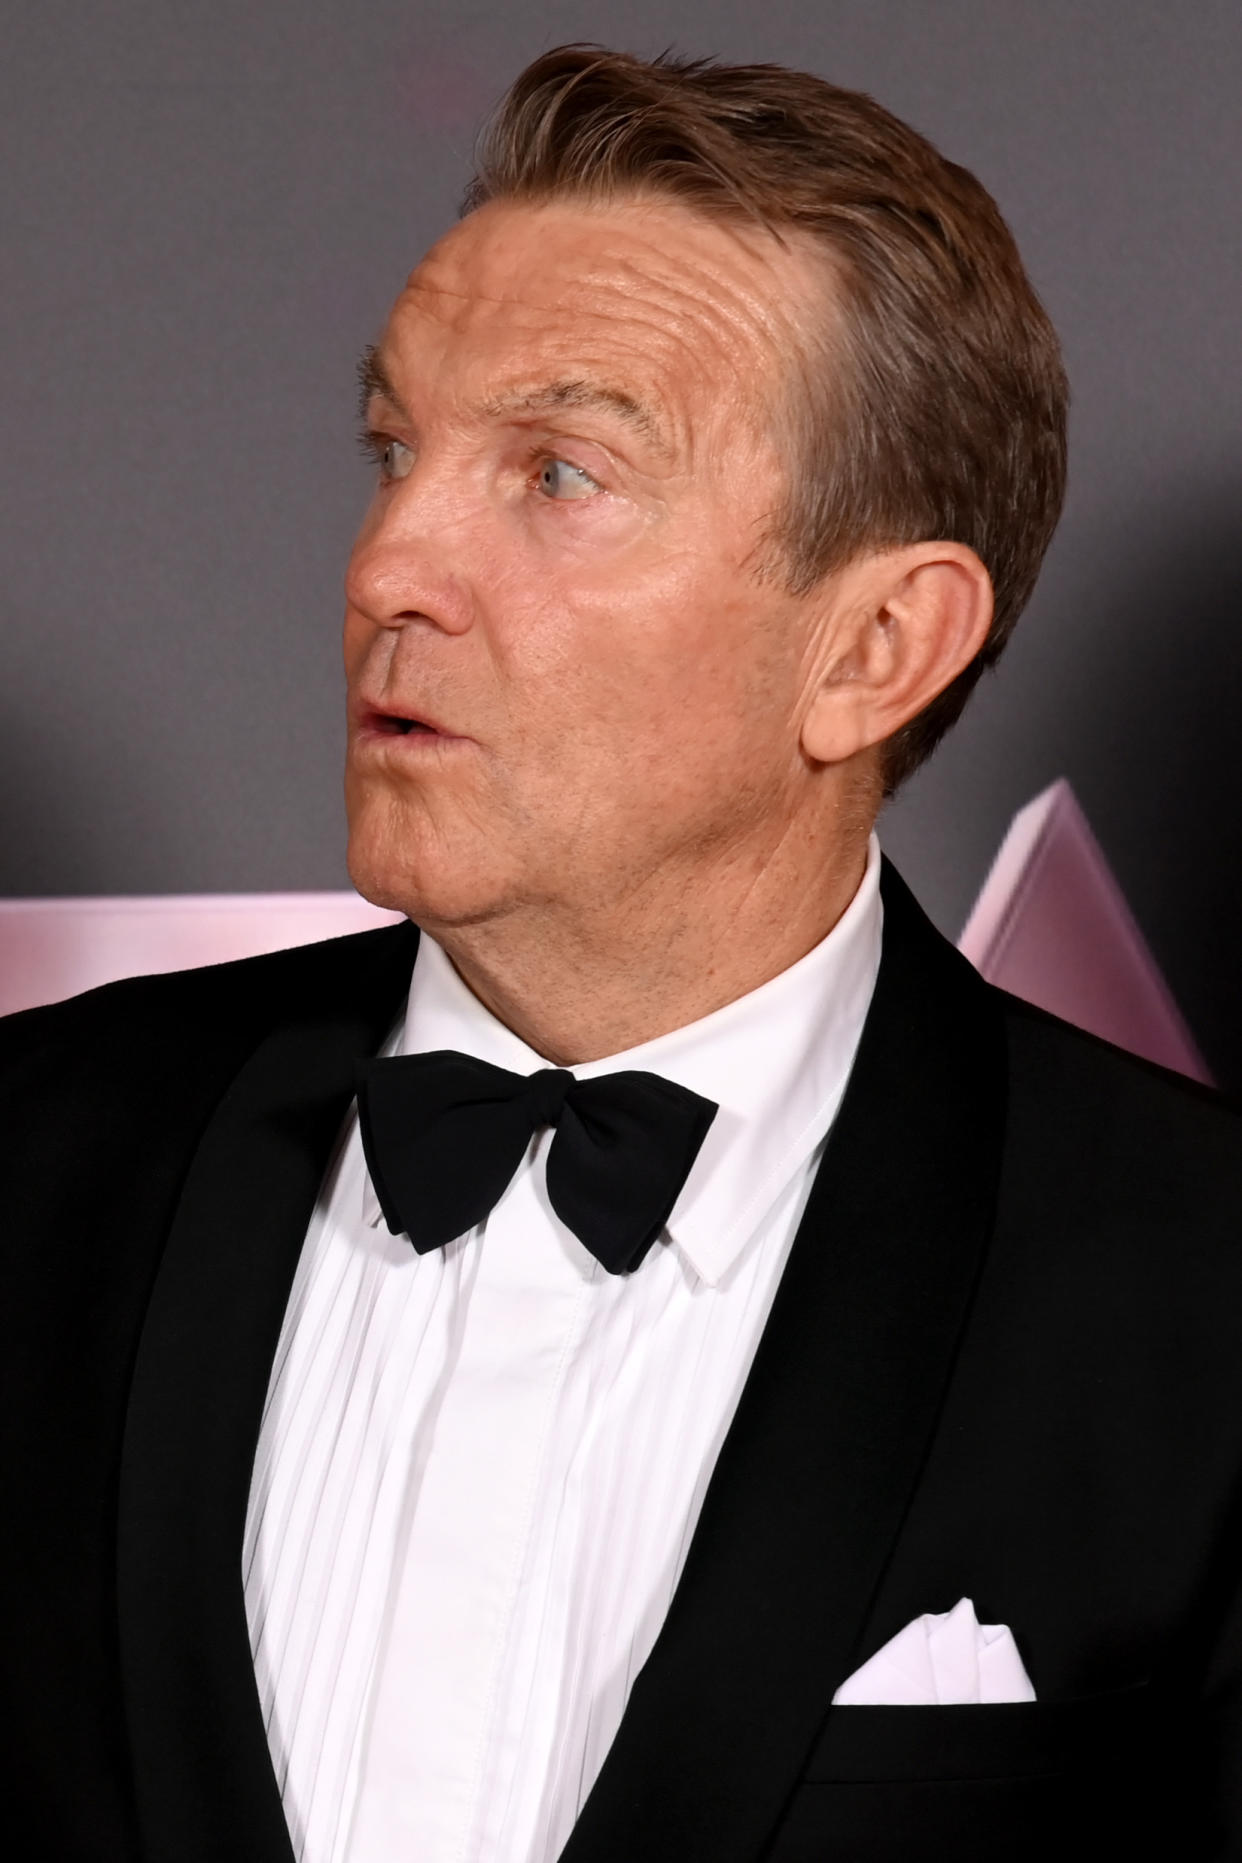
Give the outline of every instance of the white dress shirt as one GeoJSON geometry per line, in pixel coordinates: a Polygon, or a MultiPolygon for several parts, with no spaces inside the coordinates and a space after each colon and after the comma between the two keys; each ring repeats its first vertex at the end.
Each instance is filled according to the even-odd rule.
{"type": "MultiPolygon", "coordinates": [[[[313,1213],[274,1363],[252,1479],[244,1554],[245,1593],[259,1693],[296,1856],[314,1863],[551,1863],[562,1849],[617,1731],[632,1684],[661,1630],[717,1455],[744,1382],[853,1061],[878,969],[882,929],[875,838],[856,898],[827,938],[783,974],[706,1018],[620,1055],[572,1069],[583,1080],[622,1068],[649,1069],[719,1103],[719,1110],[661,1238],[632,1276],[609,1276],[554,1214],[546,1196],[544,1130],[491,1215],[469,1235],[422,1257],[381,1222],[352,1112],[313,1213]]],[[[475,1000],[435,942],[421,939],[404,1019],[384,1052],[456,1049],[525,1075],[547,1064],[475,1000]]]]}

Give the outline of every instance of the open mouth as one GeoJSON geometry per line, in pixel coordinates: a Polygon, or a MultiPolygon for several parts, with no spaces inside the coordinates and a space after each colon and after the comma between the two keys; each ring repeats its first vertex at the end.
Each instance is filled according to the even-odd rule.
{"type": "Polygon", "coordinates": [[[413,734],[440,735],[435,727],[420,719],[399,717],[377,712],[372,714],[368,722],[373,730],[382,735],[398,735],[405,736],[413,734]]]}
{"type": "Polygon", "coordinates": [[[360,745],[368,741],[399,737],[418,740],[444,748],[455,745],[469,744],[471,740],[458,734],[450,728],[430,718],[413,713],[401,714],[363,700],[353,711],[353,727],[360,745]]]}

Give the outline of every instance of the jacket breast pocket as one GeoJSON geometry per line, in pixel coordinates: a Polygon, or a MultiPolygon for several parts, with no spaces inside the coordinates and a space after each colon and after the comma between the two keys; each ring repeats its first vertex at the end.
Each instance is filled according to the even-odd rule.
{"type": "Polygon", "coordinates": [[[831,1709],[768,1856],[770,1863],[932,1863],[1019,1863],[1123,1855],[1129,1846],[1150,1848],[1162,1817],[1155,1759],[1151,1690],[1144,1687],[1110,1695],[1059,1701],[952,1707],[841,1707],[831,1709]]]}

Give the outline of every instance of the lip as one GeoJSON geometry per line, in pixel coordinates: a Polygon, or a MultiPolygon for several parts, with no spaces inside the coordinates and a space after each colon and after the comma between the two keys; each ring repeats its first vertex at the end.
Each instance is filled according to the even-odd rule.
{"type": "Polygon", "coordinates": [[[449,730],[438,720],[419,707],[378,706],[363,702],[353,708],[353,730],[355,741],[361,744],[381,743],[411,748],[422,746],[465,744],[472,740],[449,730]]]}

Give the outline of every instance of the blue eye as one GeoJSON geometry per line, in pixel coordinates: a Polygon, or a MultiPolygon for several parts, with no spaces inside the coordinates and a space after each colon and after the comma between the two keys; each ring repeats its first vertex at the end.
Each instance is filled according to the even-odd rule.
{"type": "Polygon", "coordinates": [[[559,501],[581,499],[600,489],[597,484],[583,469],[563,460],[552,458],[544,461],[538,473],[538,484],[541,491],[548,497],[559,501]]]}
{"type": "Polygon", "coordinates": [[[408,475],[414,462],[414,456],[411,449],[398,440],[389,438],[383,441],[378,450],[378,461],[382,478],[389,481],[402,479],[408,475]]]}
{"type": "Polygon", "coordinates": [[[378,470],[381,483],[388,483],[403,479],[408,476],[415,462],[414,450],[392,436],[364,425],[358,432],[358,442],[361,452],[378,470]]]}

